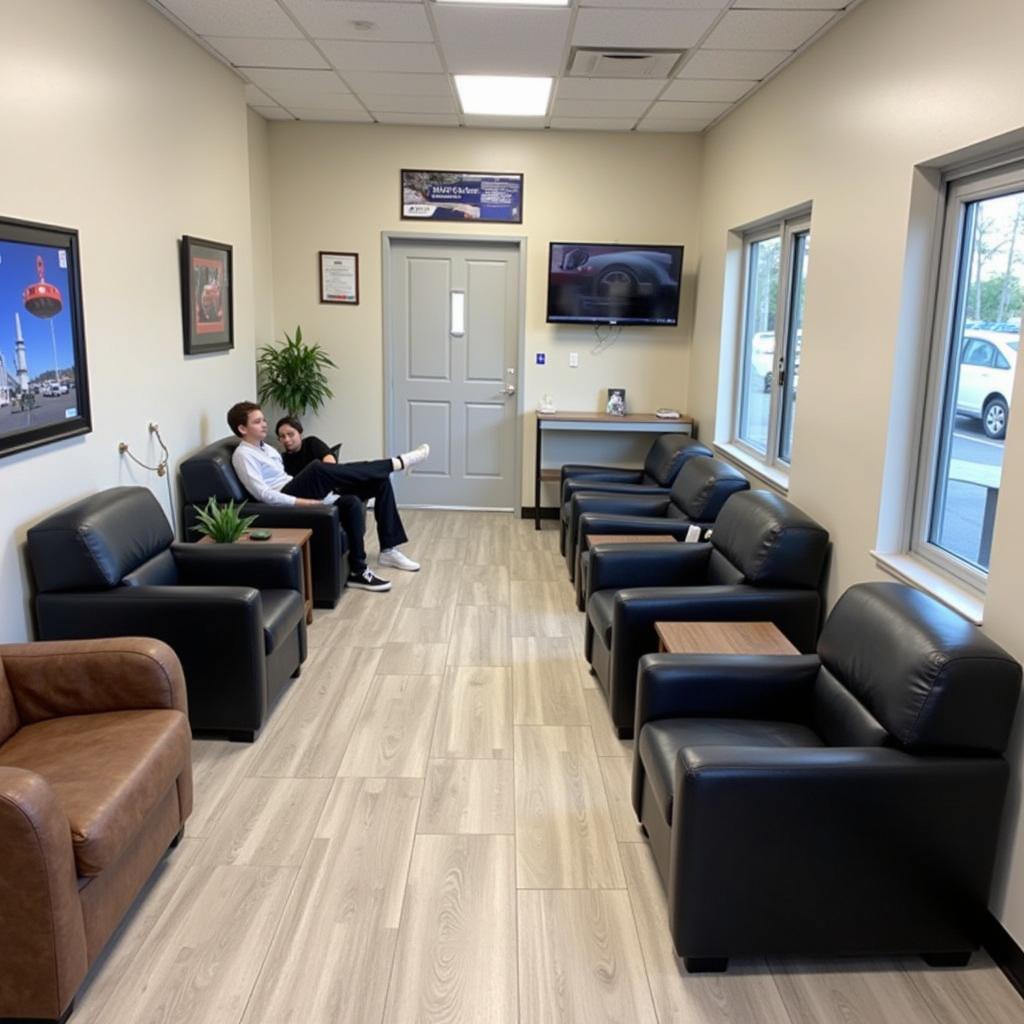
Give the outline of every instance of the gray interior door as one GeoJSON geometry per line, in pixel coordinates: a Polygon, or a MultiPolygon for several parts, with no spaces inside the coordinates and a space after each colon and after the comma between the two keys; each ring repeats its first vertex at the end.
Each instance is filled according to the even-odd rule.
{"type": "Polygon", "coordinates": [[[502,509],[512,509],[516,503],[515,448],[519,298],[519,249],[515,243],[463,242],[393,239],[390,248],[390,285],[384,301],[388,304],[390,359],[390,410],[393,442],[403,451],[425,441],[431,445],[431,457],[404,476],[393,478],[402,505],[502,509]]]}

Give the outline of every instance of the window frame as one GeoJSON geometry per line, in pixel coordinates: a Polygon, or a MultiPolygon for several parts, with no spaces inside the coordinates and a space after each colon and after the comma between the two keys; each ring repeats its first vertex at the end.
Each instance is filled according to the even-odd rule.
{"type": "Polygon", "coordinates": [[[805,207],[786,215],[774,217],[742,232],[743,254],[741,264],[740,312],[735,348],[735,386],[729,444],[741,452],[745,458],[768,470],[788,476],[792,461],[782,457],[783,404],[793,373],[793,344],[791,325],[794,301],[798,291],[796,273],[799,269],[796,258],[799,237],[811,235],[811,207],[805,207]],[[777,237],[780,241],[778,288],[776,300],[774,368],[769,401],[768,426],[764,453],[740,434],[744,412],[745,384],[750,363],[747,340],[752,278],[752,253],[754,245],[777,237]]]}
{"type": "Polygon", "coordinates": [[[939,243],[933,283],[931,327],[927,337],[927,353],[921,430],[912,466],[911,497],[908,533],[902,550],[981,595],[985,595],[989,573],[954,555],[930,539],[931,525],[936,514],[936,488],[940,467],[947,467],[956,418],[953,411],[953,428],[943,437],[943,419],[948,403],[956,399],[951,393],[958,375],[951,374],[951,345],[953,328],[960,320],[960,306],[966,299],[970,281],[969,267],[965,279],[963,262],[972,254],[965,251],[965,240],[973,231],[973,220],[969,213],[970,204],[1024,190],[1024,162],[1018,156],[1014,161],[950,172],[941,178],[941,225],[937,235],[939,243]]]}

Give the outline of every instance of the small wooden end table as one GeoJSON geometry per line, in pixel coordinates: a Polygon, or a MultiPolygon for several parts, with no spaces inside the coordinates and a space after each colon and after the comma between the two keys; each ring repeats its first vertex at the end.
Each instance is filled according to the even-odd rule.
{"type": "Polygon", "coordinates": [[[772,622],[656,622],[655,628],[659,641],[659,651],[671,653],[749,655],[791,655],[800,653],[772,622]]]}
{"type": "Polygon", "coordinates": [[[588,547],[592,547],[597,543],[676,543],[678,538],[668,534],[587,534],[588,547]]]}
{"type": "MultiPolygon", "coordinates": [[[[312,577],[310,547],[311,530],[303,528],[267,528],[270,535],[269,539],[261,541],[253,541],[248,531],[234,543],[251,543],[261,545],[274,544],[296,546],[300,548],[303,568],[303,598],[307,625],[313,622],[312,589],[312,577]]],[[[204,535],[198,543],[214,543],[210,537],[204,535]]]]}

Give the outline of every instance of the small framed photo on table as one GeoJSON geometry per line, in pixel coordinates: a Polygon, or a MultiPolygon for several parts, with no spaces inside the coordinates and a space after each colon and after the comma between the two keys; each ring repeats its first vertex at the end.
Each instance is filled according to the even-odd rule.
{"type": "Polygon", "coordinates": [[[184,235],[181,242],[181,281],[183,312],[184,350],[186,355],[191,355],[230,350],[234,347],[233,328],[233,274],[231,245],[184,235]]]}
{"type": "Polygon", "coordinates": [[[319,251],[320,300],[321,304],[358,304],[358,253],[352,253],[319,251]]]}

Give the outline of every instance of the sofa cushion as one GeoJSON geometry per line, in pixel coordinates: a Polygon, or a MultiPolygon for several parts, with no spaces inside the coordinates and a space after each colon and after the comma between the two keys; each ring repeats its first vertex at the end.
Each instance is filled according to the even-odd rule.
{"type": "Polygon", "coordinates": [[[646,723],[640,733],[638,751],[650,784],[666,823],[671,826],[677,778],[678,750],[712,746],[759,747],[822,747],[823,743],[811,729],[794,723],[735,719],[690,718],[658,720],[646,723]]]}
{"type": "Polygon", "coordinates": [[[749,489],[749,483],[736,469],[720,460],[707,456],[697,456],[687,460],[680,470],[671,490],[672,504],[678,508],[677,516],[696,522],[714,522],[727,499],[735,493],[749,489]]]}
{"type": "Polygon", "coordinates": [[[7,681],[2,659],[0,659],[0,744],[8,739],[17,729],[19,725],[19,718],[10,688],[7,681]]]}
{"type": "Polygon", "coordinates": [[[644,482],[663,487],[671,487],[684,463],[690,458],[697,456],[712,456],[713,452],[701,443],[686,435],[678,434],[663,434],[656,439],[646,457],[644,465],[644,482]]]}
{"type": "Polygon", "coordinates": [[[612,644],[612,628],[614,612],[614,602],[617,591],[606,590],[594,593],[589,599],[587,605],[587,613],[595,633],[601,637],[605,646],[610,649],[612,644]]]}
{"type": "Polygon", "coordinates": [[[190,734],[186,715],[178,710],[156,709],[112,712],[50,719],[22,728],[0,747],[0,766],[21,768],[39,774],[51,787],[69,822],[78,875],[89,877],[99,875],[118,858],[135,837],[142,823],[190,762],[190,734]]]}
{"type": "Polygon", "coordinates": [[[304,616],[304,604],[299,592],[292,590],[263,590],[261,595],[265,644],[265,653],[269,655],[288,637],[304,616]]]}

